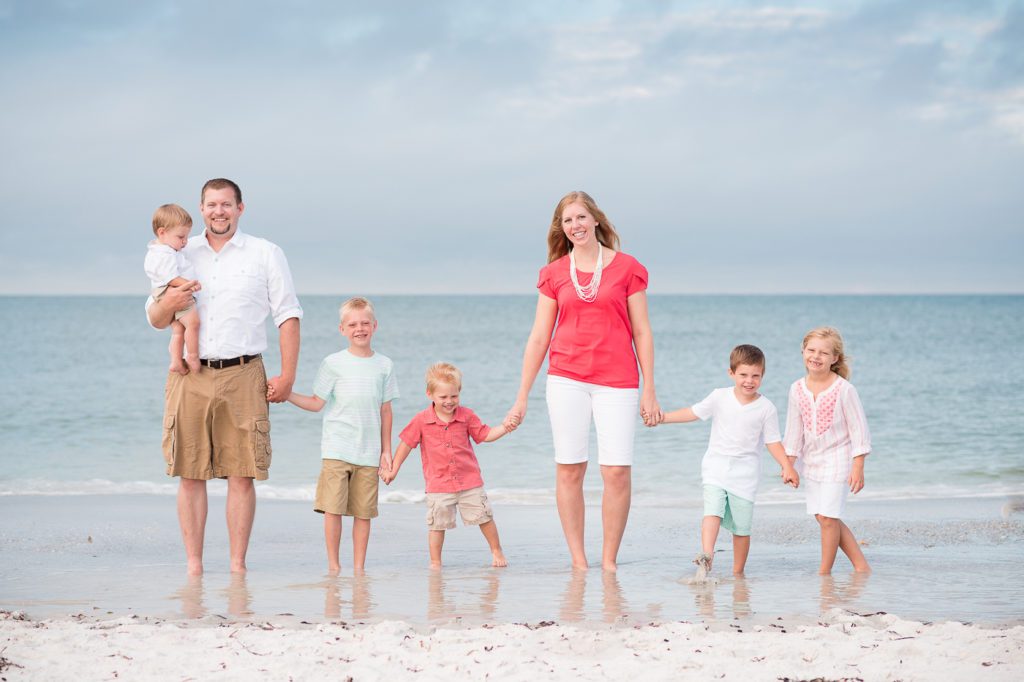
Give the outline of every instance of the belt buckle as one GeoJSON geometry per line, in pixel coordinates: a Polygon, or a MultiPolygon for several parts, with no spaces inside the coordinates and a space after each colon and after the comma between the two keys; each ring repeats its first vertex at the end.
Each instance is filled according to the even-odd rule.
{"type": "Polygon", "coordinates": [[[220,369],[224,367],[224,359],[219,359],[217,360],[211,361],[210,366],[211,368],[220,369]]]}

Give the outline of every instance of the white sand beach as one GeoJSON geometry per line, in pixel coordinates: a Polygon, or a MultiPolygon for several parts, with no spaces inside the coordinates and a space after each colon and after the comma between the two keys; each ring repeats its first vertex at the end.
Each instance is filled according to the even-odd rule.
{"type": "Polygon", "coordinates": [[[584,627],[547,622],[487,625],[470,628],[416,628],[398,621],[355,626],[342,622],[309,624],[280,619],[245,623],[195,624],[139,617],[112,620],[22,620],[6,611],[0,622],[0,676],[6,680],[197,680],[201,679],[502,680],[552,679],[619,680],[642,675],[645,679],[840,680],[1018,680],[1024,678],[1024,626],[992,629],[953,622],[923,624],[888,615],[862,616],[835,610],[805,624],[786,619],[751,626],[678,622],[626,627],[618,626],[584,627]]]}

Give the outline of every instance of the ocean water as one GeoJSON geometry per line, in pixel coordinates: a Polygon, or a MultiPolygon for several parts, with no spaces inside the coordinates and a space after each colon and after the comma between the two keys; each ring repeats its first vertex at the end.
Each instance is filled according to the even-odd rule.
{"type": "MultiPolygon", "coordinates": [[[[717,387],[728,385],[728,352],[737,343],[755,343],[766,352],[768,365],[762,392],[777,405],[784,425],[787,386],[801,374],[800,341],[808,328],[826,323],[842,330],[873,437],[874,450],[866,465],[866,489],[857,497],[876,500],[1024,495],[1024,384],[1016,373],[1016,349],[1024,334],[1024,296],[650,296],[650,312],[655,336],[657,393],[664,410],[692,404],[717,387]]],[[[168,334],[147,327],[140,297],[0,297],[0,330],[4,387],[0,394],[0,495],[174,494],[176,483],[164,475],[160,432],[168,334]]],[[[381,296],[374,299],[380,323],[374,347],[395,361],[402,397],[395,404],[395,433],[426,404],[422,375],[428,364],[443,359],[464,370],[463,402],[490,423],[498,423],[512,403],[518,383],[522,349],[532,321],[535,296],[381,296]]],[[[525,424],[509,437],[476,448],[491,498],[504,506],[553,503],[553,465],[542,373],[534,387],[525,424]]],[[[638,430],[633,495],[637,506],[700,506],[700,464],[710,425],[701,423],[638,430]]],[[[319,466],[320,416],[287,404],[271,406],[274,452],[270,480],[256,486],[261,498],[311,501],[319,466]]],[[[344,296],[303,296],[302,345],[296,390],[308,393],[320,359],[344,346],[337,328],[337,308],[344,296]]],[[[422,480],[415,462],[381,495],[390,503],[421,502],[422,480]]],[[[760,503],[798,502],[800,495],[777,483],[774,463],[766,454],[760,503]]],[[[587,475],[589,499],[598,500],[600,483],[596,465],[587,475]]],[[[268,374],[279,368],[277,348],[267,352],[268,374]]]]}

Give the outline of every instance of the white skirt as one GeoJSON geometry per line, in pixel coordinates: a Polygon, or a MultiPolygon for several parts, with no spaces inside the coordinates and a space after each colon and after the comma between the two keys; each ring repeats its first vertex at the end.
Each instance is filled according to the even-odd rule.
{"type": "Polygon", "coordinates": [[[805,489],[807,514],[816,514],[831,518],[840,518],[844,515],[847,496],[849,492],[849,485],[846,481],[836,482],[822,482],[804,478],[800,482],[805,489]]]}

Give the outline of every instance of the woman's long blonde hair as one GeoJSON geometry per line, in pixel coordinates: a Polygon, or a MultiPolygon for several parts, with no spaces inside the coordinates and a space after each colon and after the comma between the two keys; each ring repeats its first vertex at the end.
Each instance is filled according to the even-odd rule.
{"type": "Polygon", "coordinates": [[[568,254],[571,247],[571,242],[566,236],[561,224],[563,212],[567,206],[575,202],[583,203],[598,224],[595,231],[597,240],[602,246],[618,251],[620,250],[620,239],[613,225],[604,213],[597,205],[593,198],[583,191],[574,191],[564,196],[558,203],[555,209],[548,235],[548,245],[549,249],[548,262],[552,262],[568,254]]]}
{"type": "Polygon", "coordinates": [[[843,340],[838,330],[834,328],[826,326],[822,326],[811,330],[805,335],[802,345],[802,349],[806,348],[808,342],[813,338],[831,341],[833,348],[836,358],[829,369],[845,379],[849,380],[851,373],[848,363],[848,358],[845,356],[843,340]]]}

